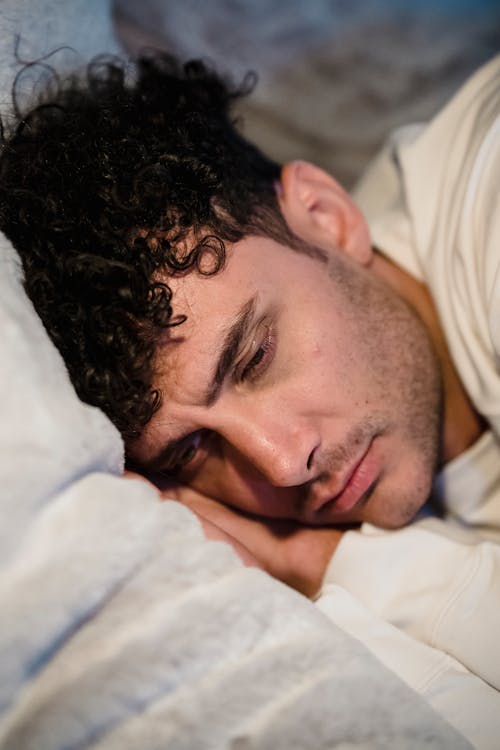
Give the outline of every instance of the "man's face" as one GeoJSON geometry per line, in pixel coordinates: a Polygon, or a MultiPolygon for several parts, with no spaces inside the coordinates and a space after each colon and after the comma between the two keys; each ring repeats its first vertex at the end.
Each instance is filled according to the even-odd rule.
{"type": "Polygon", "coordinates": [[[158,352],[156,384],[163,392],[163,403],[139,441],[131,447],[132,457],[147,468],[171,474],[203,493],[244,510],[269,517],[294,519],[313,525],[338,524],[366,521],[388,527],[398,527],[411,519],[428,496],[437,459],[440,427],[440,378],[433,350],[423,325],[406,303],[370,270],[340,250],[332,250],[327,264],[262,237],[248,237],[227,250],[227,266],[216,275],[204,277],[194,273],[169,281],[174,293],[175,312],[187,315],[187,321],[169,331],[169,342],[158,352]]]}

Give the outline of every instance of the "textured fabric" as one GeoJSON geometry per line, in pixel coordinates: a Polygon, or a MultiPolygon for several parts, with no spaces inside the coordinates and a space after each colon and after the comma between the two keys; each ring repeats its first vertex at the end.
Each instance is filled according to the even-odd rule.
{"type": "MultiPolygon", "coordinates": [[[[423,696],[432,706],[467,738],[475,748],[483,750],[498,750],[500,693],[482,679],[465,668],[462,663],[438,647],[431,646],[406,633],[400,616],[390,620],[390,612],[379,604],[380,577],[391,579],[389,572],[394,568],[394,557],[387,558],[386,551],[401,555],[401,544],[394,543],[392,550],[376,543],[369,548],[372,556],[365,568],[368,572],[365,589],[357,578],[351,592],[348,588],[350,575],[343,578],[344,563],[353,564],[353,558],[340,556],[340,569],[331,570],[316,605],[339,626],[361,641],[387,666],[395,672],[410,686],[423,696]],[[382,546],[381,560],[375,556],[382,546]],[[343,586],[335,583],[336,578],[342,580],[343,586]],[[382,610],[383,616],[376,614],[382,610]]],[[[412,547],[410,558],[413,564],[416,557],[421,563],[424,539],[420,538],[418,548],[412,547]]],[[[356,566],[365,561],[367,548],[363,540],[359,544],[356,566]]],[[[408,587],[408,597],[420,595],[421,587],[408,587]]],[[[492,663],[491,639],[486,645],[489,659],[492,663]]],[[[402,543],[406,547],[408,541],[403,538],[402,543]]]]}
{"type": "Polygon", "coordinates": [[[500,545],[490,542],[482,542],[462,532],[458,534],[438,519],[428,519],[389,534],[365,524],[364,533],[347,532],[352,536],[344,546],[341,542],[328,573],[362,600],[376,613],[414,637],[454,657],[470,670],[500,691],[500,660],[493,658],[500,629],[500,545]],[[372,564],[363,566],[363,577],[358,575],[352,563],[363,558],[372,560],[372,564]]]}

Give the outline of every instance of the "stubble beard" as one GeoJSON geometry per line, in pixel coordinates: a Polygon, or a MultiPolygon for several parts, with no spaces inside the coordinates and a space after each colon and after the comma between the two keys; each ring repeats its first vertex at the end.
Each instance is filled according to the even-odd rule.
{"type": "Polygon", "coordinates": [[[350,461],[360,441],[387,437],[389,446],[391,436],[395,436],[399,445],[405,445],[406,460],[410,469],[407,483],[394,485],[390,476],[382,476],[370,497],[353,513],[355,521],[366,521],[385,528],[398,528],[408,523],[427,500],[431,490],[433,478],[440,461],[443,417],[443,386],[439,361],[426,327],[417,313],[406,301],[371,272],[354,267],[342,259],[329,268],[331,277],[342,294],[353,328],[353,341],[360,344],[361,360],[369,365],[374,396],[373,403],[381,403],[385,407],[368,412],[362,422],[355,426],[345,445],[331,456],[331,468],[335,469],[343,458],[350,461]]]}

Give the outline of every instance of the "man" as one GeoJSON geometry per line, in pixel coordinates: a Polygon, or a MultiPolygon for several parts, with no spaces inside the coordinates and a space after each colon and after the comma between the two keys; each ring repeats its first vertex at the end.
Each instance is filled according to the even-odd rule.
{"type": "MultiPolygon", "coordinates": [[[[242,139],[231,122],[229,107],[236,94],[198,63],[181,68],[167,56],[139,62],[137,82],[127,87],[119,65],[103,61],[90,67],[88,87],[74,82],[23,119],[4,150],[0,166],[1,226],[24,260],[27,288],[47,329],[61,351],[80,397],[103,408],[123,433],[131,465],[178,482],[169,491],[233,537],[274,574],[313,594],[341,534],[331,525],[356,526],[364,522],[392,530],[411,522],[430,496],[436,470],[463,455],[488,428],[499,431],[498,254],[495,250],[494,167],[499,144],[494,124],[498,105],[498,59],[486,66],[427,132],[409,131],[360,188],[369,213],[379,217],[378,234],[392,230],[394,246],[372,247],[368,226],[360,210],[332,177],[310,164],[297,161],[280,168],[242,139]],[[462,230],[460,211],[469,212],[476,235],[472,252],[453,243],[462,230]],[[304,545],[315,550],[304,574],[304,545]],[[373,182],[384,178],[385,191],[373,189],[373,182]],[[235,516],[217,501],[244,511],[235,516]],[[463,264],[475,265],[472,282],[463,264]]],[[[475,524],[494,527],[498,517],[497,491],[484,517],[479,514],[475,524]]],[[[500,457],[498,438],[488,434],[489,463],[500,457]]]]}

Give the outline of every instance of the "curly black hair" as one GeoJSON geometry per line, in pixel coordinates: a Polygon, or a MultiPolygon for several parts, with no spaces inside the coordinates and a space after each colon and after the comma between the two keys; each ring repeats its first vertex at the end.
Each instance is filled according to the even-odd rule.
{"type": "Polygon", "coordinates": [[[23,261],[26,289],[50,336],[62,354],[77,392],[84,401],[102,408],[126,439],[137,438],[161,403],[161,393],[153,386],[155,350],[167,328],[183,322],[173,311],[169,277],[193,271],[204,274],[217,272],[224,266],[226,245],[249,235],[268,236],[295,247],[298,242],[283,219],[274,190],[281,168],[238,134],[230,111],[234,101],[253,87],[249,77],[236,89],[199,61],[182,64],[163,52],[140,57],[130,77],[125,64],[116,58],[98,57],[88,65],[85,76],[73,75],[22,116],[3,145],[0,160],[0,229],[9,237],[23,261]]]}

